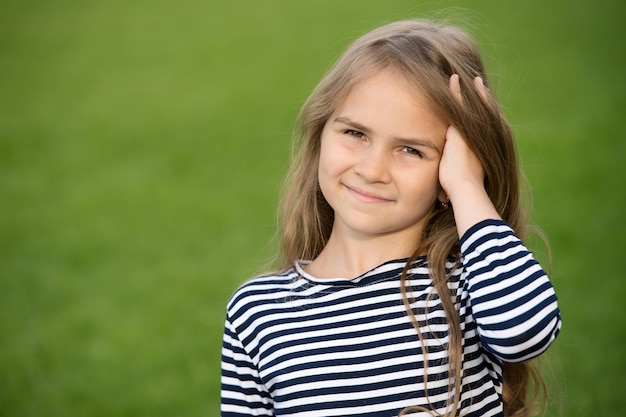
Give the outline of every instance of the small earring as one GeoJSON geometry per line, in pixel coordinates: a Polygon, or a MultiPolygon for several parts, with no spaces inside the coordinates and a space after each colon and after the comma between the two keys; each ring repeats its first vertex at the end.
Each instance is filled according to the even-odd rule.
{"type": "Polygon", "coordinates": [[[440,202],[441,205],[443,209],[448,209],[450,205],[449,204],[449,198],[447,198],[446,201],[444,201],[440,202]]]}

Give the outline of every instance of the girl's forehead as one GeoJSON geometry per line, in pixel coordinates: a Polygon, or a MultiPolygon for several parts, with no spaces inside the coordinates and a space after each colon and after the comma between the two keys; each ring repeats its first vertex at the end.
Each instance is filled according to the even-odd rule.
{"type": "MultiPolygon", "coordinates": [[[[421,101],[427,97],[427,87],[423,85],[417,78],[392,67],[383,67],[385,68],[373,69],[361,74],[356,75],[350,83],[343,90],[338,93],[337,100],[338,105],[347,99],[348,96],[356,89],[362,88],[365,85],[370,85],[375,84],[379,85],[392,84],[421,101]]],[[[437,80],[432,81],[437,83],[437,80]]]]}
{"type": "Polygon", "coordinates": [[[336,111],[347,105],[361,105],[358,99],[368,99],[381,102],[380,104],[391,95],[397,98],[405,99],[407,105],[410,103],[423,109],[432,110],[430,102],[423,88],[414,80],[396,70],[390,69],[380,69],[382,70],[373,71],[355,80],[343,93],[339,95],[336,104],[335,111],[336,111]]]}

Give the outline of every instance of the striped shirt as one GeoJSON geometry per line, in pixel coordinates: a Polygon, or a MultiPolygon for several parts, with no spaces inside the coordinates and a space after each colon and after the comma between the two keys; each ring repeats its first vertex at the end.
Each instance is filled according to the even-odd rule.
{"type": "MultiPolygon", "coordinates": [[[[221,413],[222,417],[255,416],[327,417],[332,416],[395,416],[408,406],[422,406],[443,414],[451,396],[447,362],[448,329],[443,308],[430,279],[426,258],[420,258],[411,265],[408,282],[412,306],[417,315],[427,355],[402,301],[400,277],[407,260],[389,261],[354,279],[318,279],[304,272],[301,261],[283,274],[254,278],[239,288],[228,303],[222,352],[221,413]]],[[[561,324],[555,293],[547,275],[505,222],[488,219],[472,227],[461,239],[462,265],[451,273],[448,285],[454,294],[463,336],[463,355],[460,416],[503,416],[502,391],[502,362],[521,362],[537,356],[547,349],[559,332],[561,324]]],[[[423,412],[410,415],[432,415],[423,412]]]]}

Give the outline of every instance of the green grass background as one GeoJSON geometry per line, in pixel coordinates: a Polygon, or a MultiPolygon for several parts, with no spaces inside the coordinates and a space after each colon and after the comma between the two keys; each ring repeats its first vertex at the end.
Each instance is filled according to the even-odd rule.
{"type": "MultiPolygon", "coordinates": [[[[219,360],[225,303],[236,286],[259,270],[271,252],[277,194],[287,163],[291,127],[300,105],[339,52],[355,37],[387,21],[410,17],[436,16],[446,9],[470,24],[484,51],[494,87],[518,136],[522,161],[534,191],[534,219],[547,233],[553,252],[553,278],[560,300],[564,323],[563,332],[549,354],[556,380],[548,416],[623,416],[626,325],[624,259],[626,146],[623,118],[626,107],[624,5],[618,1],[380,1],[239,1],[5,0],[0,3],[0,416],[217,416],[219,407],[219,360]]],[[[538,255],[545,260],[545,249],[538,247],[538,255]]]]}

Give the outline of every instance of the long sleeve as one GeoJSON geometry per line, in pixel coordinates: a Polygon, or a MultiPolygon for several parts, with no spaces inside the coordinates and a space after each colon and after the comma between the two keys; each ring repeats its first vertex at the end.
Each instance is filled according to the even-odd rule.
{"type": "Polygon", "coordinates": [[[260,378],[257,368],[245,350],[229,318],[226,318],[222,350],[221,383],[221,417],[260,416],[273,416],[273,403],[260,378]]]}
{"type": "Polygon", "coordinates": [[[555,292],[549,278],[535,259],[504,221],[486,220],[470,228],[460,241],[466,280],[465,289],[468,293],[472,314],[476,322],[481,343],[484,348],[501,360],[507,362],[521,362],[537,356],[547,349],[559,333],[561,326],[561,320],[555,292]]]}

